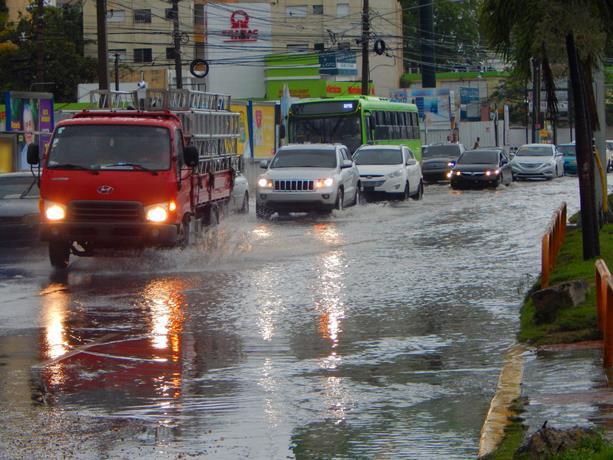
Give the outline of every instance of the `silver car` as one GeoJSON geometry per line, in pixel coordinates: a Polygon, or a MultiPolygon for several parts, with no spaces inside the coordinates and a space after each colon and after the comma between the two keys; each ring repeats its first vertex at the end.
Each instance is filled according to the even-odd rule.
{"type": "Polygon", "coordinates": [[[268,170],[258,178],[256,186],[256,213],[258,217],[267,218],[273,213],[286,214],[290,212],[307,212],[314,211],[325,214],[331,213],[333,209],[342,210],[345,204],[356,204],[359,200],[359,174],[346,146],[339,144],[298,144],[285,146],[279,149],[271,162],[263,161],[259,166],[268,170]]]}
{"type": "Polygon", "coordinates": [[[564,164],[563,155],[553,144],[528,144],[520,147],[517,151],[511,163],[511,165],[514,179],[542,178],[548,180],[564,175],[564,164]]]}

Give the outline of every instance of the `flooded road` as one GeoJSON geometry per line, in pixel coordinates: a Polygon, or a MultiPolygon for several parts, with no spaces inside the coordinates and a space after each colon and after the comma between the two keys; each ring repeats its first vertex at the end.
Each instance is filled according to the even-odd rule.
{"type": "Polygon", "coordinates": [[[76,259],[65,276],[52,272],[44,248],[26,255],[3,253],[0,267],[0,415],[5,422],[0,427],[0,457],[46,456],[91,458],[154,455],[159,457],[210,456],[217,458],[466,458],[477,456],[480,430],[496,387],[505,349],[515,342],[521,300],[540,270],[540,239],[555,209],[565,200],[572,215],[578,208],[577,178],[564,178],[550,182],[523,182],[493,190],[456,192],[443,185],[427,186],[423,201],[359,206],[325,218],[297,217],[271,222],[257,221],[254,215],[228,218],[199,245],[184,251],[147,252],[140,258],[76,259]]]}

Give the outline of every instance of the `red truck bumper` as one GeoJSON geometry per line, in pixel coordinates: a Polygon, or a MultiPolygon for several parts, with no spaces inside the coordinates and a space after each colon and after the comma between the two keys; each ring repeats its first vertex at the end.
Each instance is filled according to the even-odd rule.
{"type": "Polygon", "coordinates": [[[42,223],[40,232],[42,241],[68,241],[87,242],[98,247],[115,248],[154,246],[172,246],[178,243],[178,226],[174,224],[123,223],[101,223],[63,222],[61,223],[42,223]]]}

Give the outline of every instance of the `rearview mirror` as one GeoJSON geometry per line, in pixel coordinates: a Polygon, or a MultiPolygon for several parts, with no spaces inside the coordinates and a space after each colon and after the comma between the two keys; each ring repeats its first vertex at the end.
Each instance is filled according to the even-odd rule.
{"type": "Polygon", "coordinates": [[[184,150],[183,156],[186,165],[190,167],[194,167],[198,165],[199,157],[199,153],[196,147],[192,145],[188,145],[184,150]]]}
{"type": "Polygon", "coordinates": [[[353,166],[353,162],[350,160],[345,160],[347,159],[343,160],[342,159],[341,168],[342,169],[350,168],[353,166]]]}
{"type": "Polygon", "coordinates": [[[268,160],[263,160],[261,161],[260,162],[260,168],[262,169],[266,169],[268,168],[268,164],[269,164],[268,160]]]}
{"type": "Polygon", "coordinates": [[[34,143],[32,143],[28,145],[27,154],[27,160],[28,164],[32,165],[36,165],[39,164],[40,160],[39,153],[39,148],[38,144],[34,143]]]}
{"type": "Polygon", "coordinates": [[[406,160],[406,165],[416,165],[417,163],[416,159],[410,158],[406,160]]]}

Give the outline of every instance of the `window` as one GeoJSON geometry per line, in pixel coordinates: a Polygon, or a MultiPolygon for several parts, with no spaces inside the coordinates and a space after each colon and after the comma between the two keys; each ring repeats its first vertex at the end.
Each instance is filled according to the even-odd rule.
{"type": "Polygon", "coordinates": [[[183,139],[182,132],[178,129],[175,133],[175,153],[177,160],[177,169],[178,175],[180,175],[184,160],[183,143],[183,139]]]}
{"type": "Polygon", "coordinates": [[[111,9],[107,11],[106,20],[111,23],[116,23],[123,22],[125,18],[125,10],[121,10],[111,9]]]}
{"type": "Polygon", "coordinates": [[[324,13],[324,9],[323,5],[313,5],[313,14],[316,15],[323,15],[324,13]]]}
{"type": "Polygon", "coordinates": [[[150,48],[144,48],[140,49],[134,49],[134,62],[137,63],[148,62],[152,62],[152,49],[150,48]]]}
{"type": "Polygon", "coordinates": [[[166,59],[173,60],[175,59],[174,47],[167,47],[166,50],[166,59]]]}
{"type": "Polygon", "coordinates": [[[306,5],[302,5],[300,6],[288,6],[286,9],[286,13],[287,17],[294,18],[302,18],[306,17],[307,13],[307,7],[306,5]]]}
{"type": "Polygon", "coordinates": [[[336,16],[339,17],[344,17],[348,16],[350,11],[348,3],[338,3],[337,6],[336,16]]]}
{"type": "Polygon", "coordinates": [[[151,23],[151,10],[149,9],[135,9],[134,12],[134,23],[151,23]]]}

